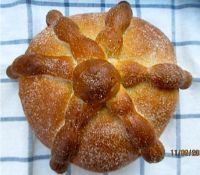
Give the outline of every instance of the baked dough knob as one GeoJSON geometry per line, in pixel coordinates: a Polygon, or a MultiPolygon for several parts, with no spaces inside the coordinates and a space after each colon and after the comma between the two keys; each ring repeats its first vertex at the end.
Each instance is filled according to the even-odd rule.
{"type": "Polygon", "coordinates": [[[73,87],[75,95],[79,97],[87,103],[103,103],[117,93],[118,90],[120,85],[120,76],[118,72],[112,64],[105,60],[95,59],[91,59],[78,64],[74,70],[73,75],[73,87]]]}
{"type": "Polygon", "coordinates": [[[57,10],[51,10],[47,13],[46,18],[46,22],[48,26],[52,25],[53,26],[57,23],[61,16],[62,17],[63,16],[62,13],[57,10]]]}
{"type": "Polygon", "coordinates": [[[105,27],[98,35],[96,39],[97,43],[103,48],[108,57],[118,57],[121,51],[121,50],[123,43],[123,34],[129,25],[131,21],[132,17],[132,11],[129,3],[128,3],[124,1],[122,2],[121,2],[116,6],[115,6],[108,11],[106,16],[105,23],[105,27]]]}
{"type": "Polygon", "coordinates": [[[125,1],[123,1],[121,2],[112,8],[107,12],[107,15],[105,21],[105,25],[109,27],[113,27],[117,29],[122,33],[124,33],[126,29],[127,29],[130,24],[132,17],[133,14],[132,13],[131,7],[129,3],[125,1]]]}
{"type": "Polygon", "coordinates": [[[105,59],[105,55],[103,51],[97,43],[91,39],[86,37],[80,33],[79,28],[72,20],[66,17],[61,17],[57,23],[54,27],[54,31],[59,39],[68,43],[69,43],[72,54],[77,61],[80,62],[90,59],[105,59]]]}
{"type": "Polygon", "coordinates": [[[145,149],[143,149],[141,153],[143,158],[148,162],[151,163],[155,163],[160,161],[164,158],[165,154],[165,150],[163,144],[158,140],[156,140],[155,143],[154,143],[149,147],[145,149]]]}

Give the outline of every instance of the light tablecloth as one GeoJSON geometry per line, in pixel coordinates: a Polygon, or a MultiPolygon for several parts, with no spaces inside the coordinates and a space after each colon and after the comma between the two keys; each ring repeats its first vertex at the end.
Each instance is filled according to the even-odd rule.
{"type": "MultiPolygon", "coordinates": [[[[0,89],[1,96],[0,101],[0,175],[12,175],[16,174],[23,175],[51,175],[55,174],[49,167],[49,163],[50,151],[38,141],[32,133],[26,121],[18,95],[18,82],[8,79],[5,73],[6,67],[12,62],[14,58],[23,53],[26,49],[32,37],[41,31],[46,26],[45,21],[45,16],[50,9],[59,9],[63,14],[68,15],[90,12],[97,12],[106,11],[118,2],[114,0],[97,0],[93,1],[85,0],[74,1],[66,0],[61,1],[51,0],[40,1],[38,0],[1,0],[0,7],[0,89]]],[[[170,122],[164,133],[162,134],[161,139],[165,146],[166,152],[165,158],[162,162],[155,164],[148,164],[141,158],[125,167],[117,171],[103,174],[116,175],[199,175],[200,157],[185,156],[179,157],[171,155],[171,149],[200,149],[200,0],[182,0],[178,1],[172,0],[154,0],[150,1],[144,0],[137,0],[133,1],[128,1],[131,3],[134,15],[142,18],[148,21],[163,31],[174,44],[176,51],[178,64],[185,69],[191,72],[193,76],[193,85],[188,89],[180,92],[180,100],[173,118],[170,122]]],[[[92,175],[98,173],[89,172],[71,164],[68,170],[65,174],[72,175],[92,175]]]]}

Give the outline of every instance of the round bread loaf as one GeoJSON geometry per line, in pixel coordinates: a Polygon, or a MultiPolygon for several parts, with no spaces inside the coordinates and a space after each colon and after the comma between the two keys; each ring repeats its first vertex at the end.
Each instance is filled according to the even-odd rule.
{"type": "Polygon", "coordinates": [[[72,162],[77,165],[86,169],[98,172],[103,172],[115,170],[126,165],[142,155],[149,162],[159,162],[164,156],[164,149],[159,138],[169,121],[175,108],[178,96],[178,88],[187,88],[191,82],[191,75],[177,66],[173,46],[165,35],[157,28],[143,20],[132,16],[132,12],[128,3],[123,2],[112,8],[108,13],[96,13],[76,15],[69,18],[64,17],[57,11],[48,12],[47,19],[48,27],[34,37],[24,55],[16,59],[7,72],[10,77],[19,79],[19,93],[25,114],[32,129],[41,142],[52,150],[51,168],[60,173],[66,170],[68,162],[72,162]]]}

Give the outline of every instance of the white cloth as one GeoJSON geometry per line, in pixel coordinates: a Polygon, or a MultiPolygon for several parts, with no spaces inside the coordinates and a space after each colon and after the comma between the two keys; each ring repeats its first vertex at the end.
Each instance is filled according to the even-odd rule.
{"type": "MultiPolygon", "coordinates": [[[[9,80],[5,73],[6,68],[14,59],[25,51],[31,38],[41,31],[45,26],[45,16],[50,9],[58,9],[64,14],[69,15],[81,13],[106,11],[112,6],[118,2],[114,0],[108,1],[101,0],[91,1],[87,0],[71,1],[65,0],[61,1],[51,0],[40,1],[36,0],[29,1],[19,0],[1,0],[0,9],[0,74],[1,78],[0,85],[0,91],[1,95],[0,100],[0,174],[3,175],[12,175],[16,174],[25,175],[51,175],[55,174],[49,167],[49,159],[50,151],[37,140],[29,128],[22,109],[18,94],[18,83],[13,81],[9,80]]],[[[180,149],[196,149],[200,150],[200,57],[199,53],[200,47],[200,1],[189,0],[171,1],[154,0],[150,1],[134,0],[136,1],[129,1],[132,5],[134,16],[138,16],[146,20],[161,29],[169,38],[174,43],[176,51],[178,64],[185,69],[191,72],[194,78],[192,86],[188,89],[180,92],[180,102],[177,107],[176,114],[167,127],[161,138],[167,153],[165,159],[159,163],[155,164],[149,164],[140,159],[117,171],[108,173],[110,175],[179,175],[195,175],[199,174],[200,156],[188,156],[179,158],[171,156],[171,150],[180,149]]],[[[70,168],[66,174],[77,175],[92,175],[98,173],[89,172],[71,164],[70,168]]]]}

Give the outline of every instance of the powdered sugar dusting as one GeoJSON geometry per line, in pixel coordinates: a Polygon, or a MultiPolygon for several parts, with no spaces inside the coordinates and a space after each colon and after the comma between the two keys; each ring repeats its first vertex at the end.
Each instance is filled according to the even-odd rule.
{"type": "Polygon", "coordinates": [[[124,35],[124,43],[121,54],[120,58],[123,59],[131,59],[147,67],[149,67],[155,64],[168,62],[169,63],[175,63],[175,57],[174,53],[173,48],[170,42],[167,38],[161,31],[150,24],[149,23],[138,18],[133,18],[132,22],[127,30],[124,35]]]}
{"type": "Polygon", "coordinates": [[[70,49],[69,44],[62,41],[58,39],[54,32],[52,27],[47,27],[47,28],[37,35],[31,42],[26,52],[26,53],[30,54],[40,54],[48,56],[70,56],[72,55],[70,49]]]}
{"type": "Polygon", "coordinates": [[[102,172],[113,170],[123,166],[129,162],[137,157],[137,153],[135,153],[129,141],[123,126],[117,117],[112,117],[105,108],[98,112],[97,116],[90,122],[83,132],[83,135],[80,147],[78,153],[76,157],[73,161],[77,164],[91,170],[102,172]]]}
{"type": "Polygon", "coordinates": [[[150,84],[146,83],[142,83],[137,85],[132,88],[127,89],[127,91],[131,97],[138,113],[140,113],[140,114],[151,122],[156,130],[157,136],[161,136],[160,135],[164,129],[172,115],[175,109],[175,105],[178,97],[178,90],[166,90],[153,87],[150,84]]]}
{"type": "Polygon", "coordinates": [[[59,128],[59,126],[63,124],[65,112],[65,107],[72,90],[70,83],[65,82],[61,82],[56,79],[48,78],[48,76],[31,76],[33,77],[20,78],[20,95],[23,107],[29,122],[36,134],[47,146],[51,146],[53,140],[59,128]]]}
{"type": "MultiPolygon", "coordinates": [[[[77,154],[72,161],[81,167],[100,172],[114,170],[127,164],[137,158],[138,154],[132,147],[126,134],[125,130],[118,118],[110,115],[106,108],[102,108],[83,130],[81,143],[77,154]]],[[[20,80],[20,95],[24,110],[32,127],[39,138],[43,143],[50,147],[55,136],[64,122],[64,116],[68,100],[72,92],[72,88],[71,84],[59,79],[47,76],[36,76],[32,77],[25,77],[20,80]]],[[[166,37],[157,29],[145,22],[135,18],[133,18],[130,26],[124,34],[124,41],[122,51],[119,59],[131,59],[143,65],[148,67],[158,63],[165,63],[163,62],[175,63],[175,58],[172,46],[166,37]]],[[[176,102],[177,94],[176,90],[170,91],[162,90],[152,87],[147,83],[143,83],[127,90],[132,99],[138,113],[148,119],[154,126],[158,137],[167,123],[173,111],[176,102]]],[[[70,49],[68,44],[61,41],[56,37],[52,28],[47,28],[33,39],[26,53],[34,53],[52,56],[62,56],[71,55],[70,49]]],[[[103,29],[105,14],[89,14],[91,15],[75,16],[71,18],[78,24],[82,32],[88,37],[95,39],[98,33],[103,29]]],[[[112,64],[117,64],[118,60],[114,58],[109,60],[112,64]]]]}

